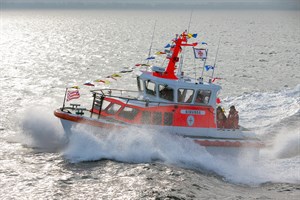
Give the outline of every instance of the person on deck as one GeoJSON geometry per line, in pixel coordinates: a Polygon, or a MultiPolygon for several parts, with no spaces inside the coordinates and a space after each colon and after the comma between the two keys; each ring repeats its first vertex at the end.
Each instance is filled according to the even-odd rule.
{"type": "Polygon", "coordinates": [[[230,109],[227,119],[227,128],[232,129],[238,129],[239,127],[239,117],[238,112],[235,108],[235,106],[231,106],[230,109]]]}
{"type": "Polygon", "coordinates": [[[226,124],[226,121],[227,119],[222,108],[219,106],[218,105],[217,112],[217,128],[223,128],[221,129],[225,128],[226,124]]]}

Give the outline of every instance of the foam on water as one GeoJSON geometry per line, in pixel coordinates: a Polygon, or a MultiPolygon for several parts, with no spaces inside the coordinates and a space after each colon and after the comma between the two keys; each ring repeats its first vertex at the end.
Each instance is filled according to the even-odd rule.
{"type": "Polygon", "coordinates": [[[225,178],[225,180],[236,183],[255,185],[267,182],[277,182],[300,183],[298,167],[299,163],[300,154],[291,155],[287,158],[280,159],[275,156],[279,147],[270,148],[265,150],[259,160],[253,160],[247,157],[247,152],[237,158],[222,156],[214,156],[210,154],[202,147],[196,144],[191,140],[166,134],[153,130],[130,128],[119,131],[114,131],[108,132],[104,130],[91,129],[87,130],[85,126],[78,126],[74,129],[68,145],[62,154],[65,158],[71,162],[91,161],[105,159],[109,159],[123,162],[134,163],[140,163],[159,162],[197,170],[206,173],[215,173],[225,178]]]}
{"type": "Polygon", "coordinates": [[[224,98],[223,102],[226,109],[231,105],[235,105],[239,111],[241,125],[246,127],[264,132],[269,127],[278,123],[282,120],[294,115],[300,112],[300,83],[295,88],[272,92],[266,92],[262,93],[260,92],[250,93],[246,93],[242,95],[224,98]]]}

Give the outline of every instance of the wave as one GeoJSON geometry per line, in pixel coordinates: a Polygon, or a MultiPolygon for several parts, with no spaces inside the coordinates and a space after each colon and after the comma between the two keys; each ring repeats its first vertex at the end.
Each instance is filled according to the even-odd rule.
{"type": "Polygon", "coordinates": [[[240,121],[242,125],[248,128],[256,130],[263,131],[278,123],[287,118],[296,115],[300,112],[300,84],[295,87],[295,88],[272,92],[262,92],[246,93],[242,95],[233,97],[225,97],[223,103],[225,108],[229,107],[234,104],[239,111],[240,117],[240,121]]]}
{"type": "Polygon", "coordinates": [[[149,130],[134,128],[127,128],[129,129],[111,131],[95,129],[91,130],[82,125],[73,128],[71,137],[68,145],[62,153],[63,156],[72,163],[101,160],[106,159],[130,163],[143,163],[158,162],[169,165],[174,165],[185,168],[196,170],[202,173],[209,174],[213,173],[223,177],[227,181],[240,184],[257,185],[268,182],[275,182],[300,183],[300,178],[296,175],[298,174],[297,167],[299,163],[300,154],[297,154],[293,157],[277,159],[275,150],[279,150],[281,148],[269,149],[262,153],[261,159],[257,160],[250,159],[247,155],[247,152],[238,157],[222,156],[214,156],[208,153],[205,148],[194,143],[192,140],[164,133],[154,130],[149,130]]]}

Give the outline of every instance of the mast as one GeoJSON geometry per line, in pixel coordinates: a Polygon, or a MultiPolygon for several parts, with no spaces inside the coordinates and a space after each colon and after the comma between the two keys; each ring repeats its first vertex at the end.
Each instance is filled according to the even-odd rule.
{"type": "Polygon", "coordinates": [[[195,46],[199,43],[195,43],[189,44],[187,43],[187,39],[188,35],[187,32],[183,32],[181,35],[177,36],[176,37],[173,42],[176,44],[173,47],[173,51],[172,55],[169,59],[169,62],[164,72],[162,73],[157,72],[153,72],[154,77],[155,76],[164,78],[169,79],[173,79],[177,80],[179,78],[175,75],[175,71],[177,67],[176,64],[180,60],[178,56],[181,51],[182,48],[180,47],[185,46],[195,46]]]}
{"type": "Polygon", "coordinates": [[[174,44],[175,42],[175,46],[173,50],[173,54],[172,55],[170,59],[169,57],[169,62],[167,67],[164,73],[165,77],[166,76],[170,79],[178,79],[176,75],[175,74],[176,64],[179,60],[179,59],[178,55],[181,50],[181,46],[183,41],[184,41],[186,42],[186,38],[183,32],[183,34],[176,38],[175,39],[174,44]]]}

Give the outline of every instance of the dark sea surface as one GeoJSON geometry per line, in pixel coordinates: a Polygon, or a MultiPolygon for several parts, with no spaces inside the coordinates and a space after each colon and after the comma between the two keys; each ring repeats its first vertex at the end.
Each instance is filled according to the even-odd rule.
{"type": "MultiPolygon", "coordinates": [[[[155,21],[156,25],[151,52],[162,51],[174,36],[188,28],[190,11],[156,11],[58,10],[1,10],[0,33],[0,81],[1,85],[0,106],[0,199],[257,199],[300,199],[300,16],[300,11],[210,11],[194,10],[189,31],[198,34],[197,40],[207,42],[209,50],[208,63],[213,64],[220,38],[220,44],[215,75],[222,78],[217,83],[224,87],[220,96],[226,111],[233,103],[240,112],[240,124],[256,132],[268,146],[260,152],[259,160],[249,160],[246,154],[236,158],[210,155],[205,149],[189,140],[153,130],[144,130],[131,128],[117,132],[104,130],[95,130],[82,126],[73,127],[71,138],[67,141],[60,122],[53,114],[54,109],[61,107],[65,88],[74,85],[80,85],[81,98],[73,101],[80,103],[88,109],[91,105],[90,87],[83,86],[84,82],[102,78],[124,69],[135,69],[108,85],[98,83],[95,88],[113,88],[136,89],[135,74],[141,69],[134,66],[147,58],[155,21]]],[[[192,52],[187,49],[185,59],[186,63],[185,74],[192,76],[199,76],[201,69],[188,54],[192,52]]],[[[154,64],[158,65],[164,60],[158,57],[154,64]]]]}

